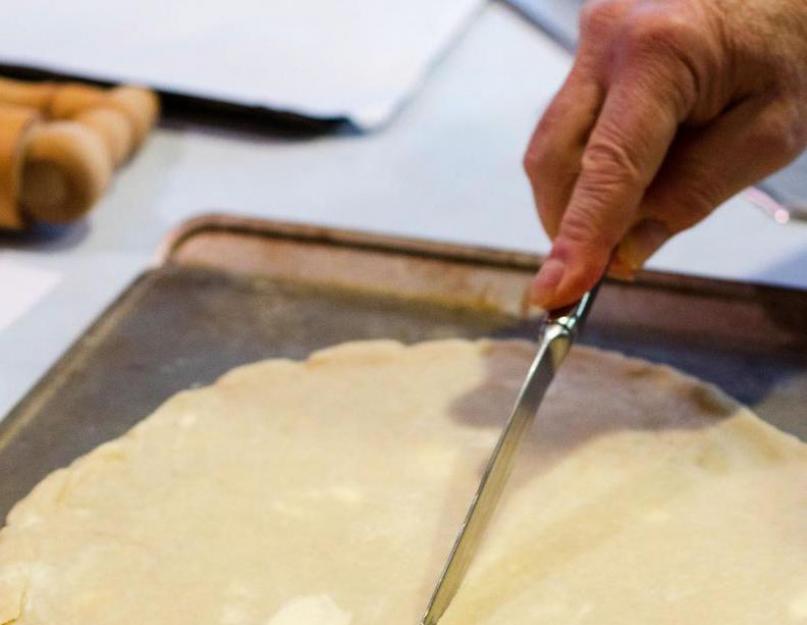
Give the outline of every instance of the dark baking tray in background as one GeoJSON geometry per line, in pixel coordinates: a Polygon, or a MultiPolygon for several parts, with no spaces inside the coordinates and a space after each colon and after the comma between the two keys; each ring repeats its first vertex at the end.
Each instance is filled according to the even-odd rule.
{"type": "MultiPolygon", "coordinates": [[[[530,255],[231,217],[211,216],[190,221],[166,241],[159,266],[145,272],[115,301],[0,424],[0,518],[47,473],[125,431],[178,390],[209,383],[233,366],[270,357],[303,358],[314,350],[351,339],[392,338],[407,342],[449,337],[536,337],[539,320],[522,315],[522,296],[540,260],[530,255]]],[[[778,426],[807,440],[807,292],[644,272],[634,284],[605,283],[588,324],[583,342],[670,364],[716,384],[778,426]]]]}

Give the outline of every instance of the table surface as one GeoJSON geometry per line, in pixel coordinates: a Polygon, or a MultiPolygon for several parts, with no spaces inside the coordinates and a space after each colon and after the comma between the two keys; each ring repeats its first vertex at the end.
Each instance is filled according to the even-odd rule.
{"type": "MultiPolygon", "coordinates": [[[[154,260],[157,247],[168,231],[188,217],[205,212],[226,212],[534,252],[546,252],[549,242],[540,229],[519,161],[536,119],[562,81],[570,64],[569,55],[505,5],[492,3],[433,72],[423,89],[389,126],[371,135],[341,135],[294,139],[177,125],[158,129],[141,154],[119,173],[110,191],[85,222],[49,238],[3,238],[0,242],[0,276],[11,276],[0,285],[1,307],[11,310],[22,301],[20,284],[42,282],[41,294],[30,288],[24,311],[0,325],[0,414],[5,414],[114,297],[154,260]]],[[[807,224],[777,224],[742,196],[728,202],[703,224],[668,244],[649,264],[652,268],[745,281],[757,281],[807,288],[807,224]]]]}

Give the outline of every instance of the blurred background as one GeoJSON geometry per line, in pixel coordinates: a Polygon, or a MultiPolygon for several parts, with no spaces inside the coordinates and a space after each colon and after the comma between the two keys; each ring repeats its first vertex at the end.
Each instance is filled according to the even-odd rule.
{"type": "MultiPolygon", "coordinates": [[[[576,37],[578,0],[456,0],[395,2],[256,0],[205,1],[155,0],[124,2],[28,0],[11,4],[0,26],[0,76],[24,81],[76,80],[104,90],[121,83],[136,83],[158,91],[162,105],[162,118],[133,156],[115,165],[116,172],[86,214],[62,224],[30,219],[0,235],[0,414],[4,414],[120,291],[153,262],[161,241],[184,220],[213,211],[534,253],[547,252],[549,243],[538,223],[520,161],[533,126],[570,68],[576,37]]],[[[732,200],[699,227],[675,239],[649,262],[652,269],[733,280],[807,288],[807,226],[803,221],[806,159],[797,165],[732,200]]]]}

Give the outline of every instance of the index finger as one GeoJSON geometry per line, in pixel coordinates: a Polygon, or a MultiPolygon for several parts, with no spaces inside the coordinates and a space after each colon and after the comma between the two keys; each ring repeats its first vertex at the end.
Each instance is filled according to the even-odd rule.
{"type": "Polygon", "coordinates": [[[535,280],[533,292],[533,301],[546,309],[573,303],[593,286],[606,270],[612,251],[634,222],[643,194],[655,176],[676,133],[680,118],[680,111],[669,91],[669,84],[650,73],[633,69],[619,73],[609,90],[602,109],[582,155],[580,173],[561,221],[550,255],[535,280]]]}

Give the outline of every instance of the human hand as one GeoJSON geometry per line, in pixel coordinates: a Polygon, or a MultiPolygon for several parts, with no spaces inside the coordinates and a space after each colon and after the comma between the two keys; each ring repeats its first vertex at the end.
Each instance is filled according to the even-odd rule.
{"type": "Polygon", "coordinates": [[[580,48],[570,74],[538,124],[524,159],[542,224],[554,242],[551,252],[533,284],[533,301],[546,309],[575,302],[608,268],[613,276],[630,277],[671,236],[698,223],[726,199],[793,160],[807,146],[807,0],[593,0],[582,10],[580,48]]]}

